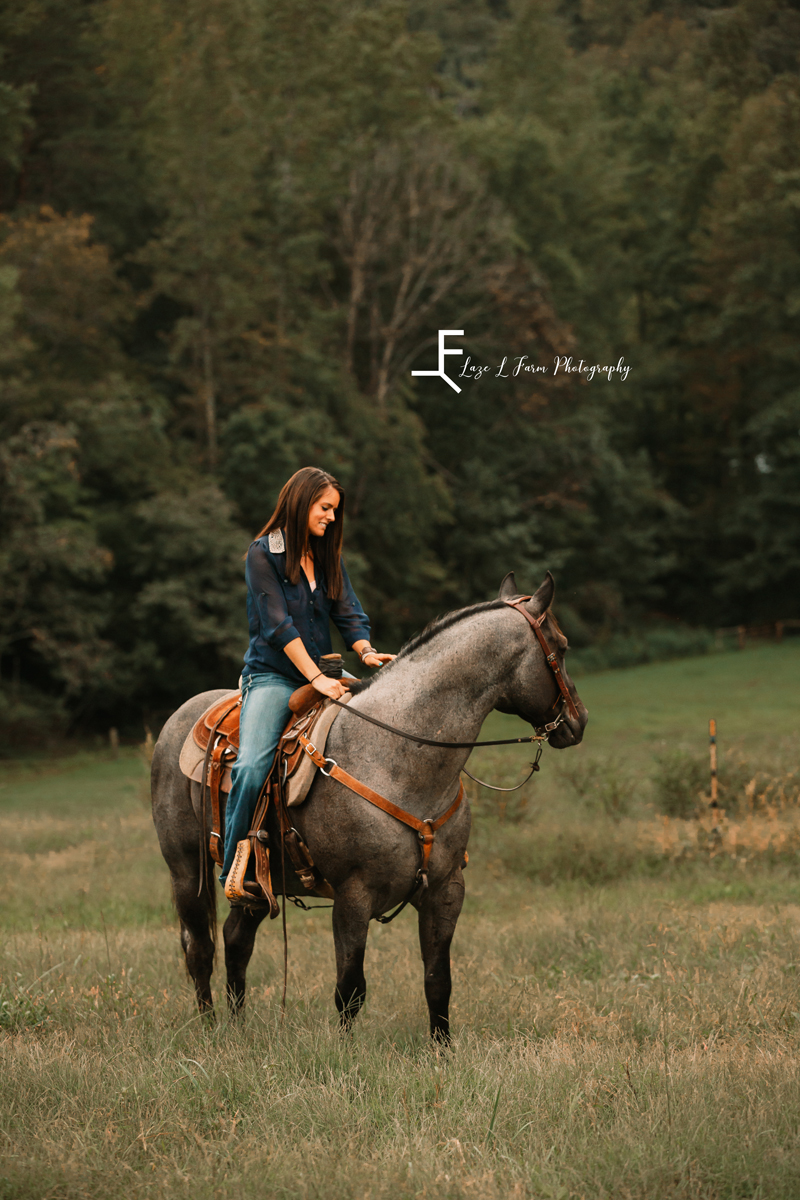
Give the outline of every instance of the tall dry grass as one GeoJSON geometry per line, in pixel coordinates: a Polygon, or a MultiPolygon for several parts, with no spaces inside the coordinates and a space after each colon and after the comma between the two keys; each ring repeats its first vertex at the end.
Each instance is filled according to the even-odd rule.
{"type": "Polygon", "coordinates": [[[800,1023],[800,905],[776,913],[763,905],[708,904],[699,908],[659,898],[645,881],[570,898],[527,884],[514,896],[480,872],[454,946],[456,1040],[451,1054],[433,1052],[427,1045],[417,947],[412,922],[372,933],[368,966],[370,999],[352,1037],[342,1039],[333,1018],[331,945],[325,917],[292,919],[290,1007],[280,1022],[280,957],[277,930],[265,928],[252,970],[249,1014],[239,1025],[222,1016],[213,1029],[194,1016],[172,929],[21,934],[6,940],[3,955],[5,984],[0,1079],[5,1197],[284,1195],[294,1197],[614,1196],[651,1197],[796,1196],[800,1187],[798,1046],[800,1023]],[[492,888],[494,913],[482,914],[482,891],[492,888]]]}

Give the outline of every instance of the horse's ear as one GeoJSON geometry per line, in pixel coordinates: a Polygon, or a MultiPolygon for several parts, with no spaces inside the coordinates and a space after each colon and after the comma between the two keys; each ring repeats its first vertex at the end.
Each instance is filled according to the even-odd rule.
{"type": "Polygon", "coordinates": [[[509,599],[520,594],[516,584],[514,571],[510,571],[504,578],[501,583],[498,595],[498,599],[509,599]]]}
{"type": "Polygon", "coordinates": [[[555,594],[555,582],[552,574],[548,571],[543,582],[532,597],[527,606],[532,615],[538,616],[545,612],[551,605],[555,594]]]}

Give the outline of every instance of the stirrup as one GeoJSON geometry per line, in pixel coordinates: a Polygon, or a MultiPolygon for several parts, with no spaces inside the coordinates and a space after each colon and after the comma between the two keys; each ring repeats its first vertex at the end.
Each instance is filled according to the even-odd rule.
{"type": "Polygon", "coordinates": [[[249,838],[238,842],[234,860],[226,880],[224,892],[232,907],[268,908],[271,918],[275,917],[281,912],[274,896],[264,894],[258,883],[247,881],[257,891],[251,891],[245,882],[245,873],[250,858],[251,846],[249,838]]]}

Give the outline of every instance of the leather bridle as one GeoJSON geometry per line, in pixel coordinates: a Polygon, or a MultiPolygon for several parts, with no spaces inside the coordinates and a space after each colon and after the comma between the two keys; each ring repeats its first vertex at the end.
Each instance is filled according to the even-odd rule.
{"type": "Polygon", "coordinates": [[[574,720],[580,720],[577,708],[567,686],[557,660],[557,654],[555,650],[551,650],[543,633],[541,627],[547,616],[547,610],[538,618],[533,618],[523,605],[533,597],[525,596],[513,600],[505,599],[504,603],[520,612],[530,624],[540,644],[545,656],[546,661],[554,676],[562,698],[562,707],[561,720],[564,720],[563,711],[565,706],[574,720]]]}

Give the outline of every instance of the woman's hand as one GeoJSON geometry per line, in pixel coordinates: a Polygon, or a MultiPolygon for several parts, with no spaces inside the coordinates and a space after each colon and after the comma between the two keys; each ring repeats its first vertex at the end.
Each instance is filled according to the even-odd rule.
{"type": "Polygon", "coordinates": [[[361,661],[367,666],[375,668],[382,666],[396,658],[396,655],[392,654],[379,653],[374,651],[365,654],[361,661]]]}
{"type": "Polygon", "coordinates": [[[311,681],[313,687],[320,693],[333,699],[340,699],[348,690],[342,684],[340,680],[320,674],[311,681]]]}

